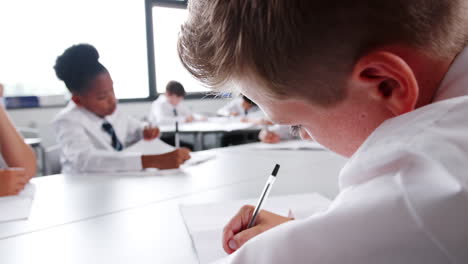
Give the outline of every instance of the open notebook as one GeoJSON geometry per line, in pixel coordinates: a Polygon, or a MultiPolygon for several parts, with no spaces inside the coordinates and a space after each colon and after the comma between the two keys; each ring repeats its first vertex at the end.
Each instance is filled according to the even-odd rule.
{"type": "MultiPolygon", "coordinates": [[[[243,205],[248,204],[255,205],[257,201],[254,199],[250,200],[243,200],[227,201],[219,203],[207,204],[184,204],[180,205],[180,210],[191,238],[198,257],[199,263],[203,264],[215,261],[227,255],[222,248],[222,231],[224,227],[228,222],[243,205]]],[[[313,193],[302,194],[283,196],[271,196],[264,204],[263,209],[285,216],[289,215],[291,208],[294,212],[299,211],[313,211],[317,212],[326,209],[331,202],[319,194],[313,193]]]]}
{"type": "Polygon", "coordinates": [[[35,193],[35,186],[29,183],[25,186],[24,190],[20,192],[20,194],[13,196],[0,197],[0,223],[17,220],[24,220],[29,217],[31,208],[35,193]]]}

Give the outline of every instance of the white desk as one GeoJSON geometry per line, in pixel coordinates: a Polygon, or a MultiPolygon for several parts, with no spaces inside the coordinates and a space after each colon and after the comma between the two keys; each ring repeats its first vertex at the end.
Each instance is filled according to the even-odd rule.
{"type": "Polygon", "coordinates": [[[178,209],[178,203],[184,201],[217,202],[228,199],[256,198],[263,186],[267,175],[276,161],[282,165],[281,173],[271,195],[288,194],[316,191],[332,199],[337,193],[337,174],[346,159],[324,151],[271,151],[226,150],[220,151],[217,159],[186,169],[180,173],[162,176],[138,175],[94,175],[72,176],[57,175],[34,179],[37,189],[30,220],[0,224],[0,249],[1,263],[196,263],[196,257],[178,209]]]}
{"type": "MultiPolygon", "coordinates": [[[[200,150],[204,149],[204,135],[212,133],[213,134],[221,134],[233,132],[241,132],[245,133],[256,132],[261,130],[261,126],[250,123],[241,122],[240,118],[232,117],[212,117],[204,121],[197,121],[189,123],[185,123],[179,124],[179,133],[184,134],[193,134],[195,139],[195,149],[200,150]]],[[[164,125],[159,127],[163,133],[175,133],[175,124],[170,125],[164,125]]]]}

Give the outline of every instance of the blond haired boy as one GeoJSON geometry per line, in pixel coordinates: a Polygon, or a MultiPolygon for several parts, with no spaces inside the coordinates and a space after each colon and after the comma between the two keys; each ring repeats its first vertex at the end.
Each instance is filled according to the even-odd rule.
{"type": "Polygon", "coordinates": [[[260,106],[274,123],[300,126],[317,141],[331,150],[351,158],[340,174],[340,193],[326,211],[303,218],[298,215],[291,219],[263,211],[257,219],[256,226],[246,229],[253,207],[245,205],[224,228],[223,247],[230,256],[220,261],[232,263],[449,263],[468,263],[468,97],[468,52],[465,48],[467,37],[467,0],[384,0],[380,1],[360,0],[350,1],[328,0],[281,0],[273,1],[251,0],[192,0],[190,6],[190,17],[182,29],[179,42],[179,54],[186,68],[196,77],[212,87],[219,87],[230,82],[260,106]]]}

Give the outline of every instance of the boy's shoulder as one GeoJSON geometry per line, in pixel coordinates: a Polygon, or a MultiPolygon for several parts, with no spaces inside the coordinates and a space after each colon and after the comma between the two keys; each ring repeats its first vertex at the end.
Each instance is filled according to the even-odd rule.
{"type": "Polygon", "coordinates": [[[158,96],[157,99],[156,99],[152,102],[152,106],[155,107],[160,107],[168,103],[166,98],[165,95],[162,94],[158,96]]]}
{"type": "Polygon", "coordinates": [[[340,183],[341,187],[369,180],[377,176],[374,172],[404,171],[406,166],[416,166],[415,160],[430,162],[431,166],[445,167],[450,175],[458,175],[458,170],[468,171],[468,165],[464,161],[468,159],[468,120],[465,115],[468,111],[468,96],[461,96],[433,103],[401,116],[388,120],[376,129],[350,159],[342,172],[340,183]],[[362,178],[358,180],[353,177],[349,178],[345,174],[352,171],[354,175],[360,174],[362,178]],[[461,166],[451,166],[457,163],[461,166]]]}

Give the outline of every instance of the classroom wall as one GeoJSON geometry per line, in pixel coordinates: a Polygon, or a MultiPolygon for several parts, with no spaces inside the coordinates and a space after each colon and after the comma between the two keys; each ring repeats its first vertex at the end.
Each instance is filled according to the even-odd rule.
{"type": "MultiPolygon", "coordinates": [[[[50,126],[50,123],[54,117],[62,108],[60,107],[52,107],[50,108],[41,108],[17,109],[9,110],[8,113],[17,127],[25,127],[38,129],[41,135],[43,145],[48,146],[53,145],[55,142],[53,130],[50,126]]],[[[212,113],[228,102],[228,99],[192,99],[190,100],[186,100],[186,104],[193,112],[208,113],[206,112],[212,113]]],[[[137,118],[141,119],[148,114],[152,102],[139,102],[137,103],[122,103],[118,105],[120,109],[137,118]]]]}

